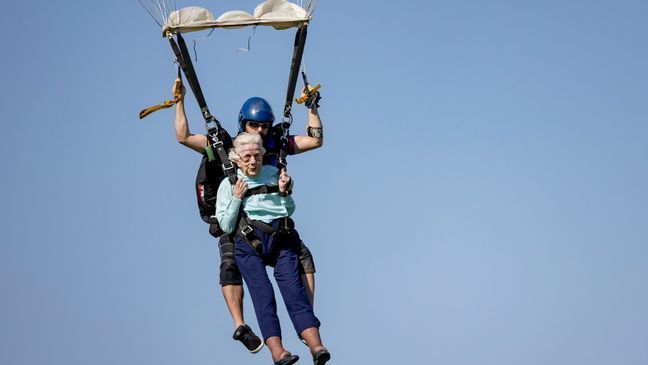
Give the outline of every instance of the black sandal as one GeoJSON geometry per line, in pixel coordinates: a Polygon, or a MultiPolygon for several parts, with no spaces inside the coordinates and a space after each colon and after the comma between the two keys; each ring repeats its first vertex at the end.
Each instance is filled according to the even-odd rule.
{"type": "Polygon", "coordinates": [[[299,356],[295,355],[288,355],[279,360],[274,362],[274,365],[291,365],[295,363],[299,360],[299,356]]]}
{"type": "Polygon", "coordinates": [[[314,365],[323,365],[328,361],[329,361],[331,357],[330,353],[326,350],[320,350],[313,356],[314,365]]]}

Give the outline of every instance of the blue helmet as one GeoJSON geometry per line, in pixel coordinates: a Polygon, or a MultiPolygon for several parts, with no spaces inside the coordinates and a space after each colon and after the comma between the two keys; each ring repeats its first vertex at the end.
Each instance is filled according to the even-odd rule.
{"type": "Polygon", "coordinates": [[[238,120],[239,122],[239,132],[245,131],[245,123],[249,121],[264,123],[271,122],[269,123],[274,123],[275,119],[272,109],[268,102],[264,99],[260,97],[250,97],[243,105],[240,111],[238,120]]]}

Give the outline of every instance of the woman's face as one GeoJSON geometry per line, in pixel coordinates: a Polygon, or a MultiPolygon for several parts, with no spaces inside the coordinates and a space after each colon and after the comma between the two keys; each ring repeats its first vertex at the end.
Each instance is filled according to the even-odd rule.
{"type": "Polygon", "coordinates": [[[240,147],[238,155],[240,156],[240,160],[238,164],[244,174],[249,177],[255,177],[260,173],[262,165],[263,159],[263,155],[261,152],[260,146],[256,144],[247,144],[240,147]]]}

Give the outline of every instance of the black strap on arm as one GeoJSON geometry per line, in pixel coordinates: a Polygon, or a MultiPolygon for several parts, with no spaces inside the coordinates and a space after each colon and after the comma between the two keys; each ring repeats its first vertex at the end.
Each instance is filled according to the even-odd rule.
{"type": "Polygon", "coordinates": [[[196,99],[206,124],[209,143],[205,150],[210,161],[217,159],[213,152],[215,149],[224,171],[232,185],[237,182],[236,169],[233,163],[229,160],[221,139],[219,133],[222,128],[219,121],[210,113],[208,108],[194,69],[186,44],[180,33],[176,33],[177,43],[169,33],[168,37],[171,47],[179,64],[196,99]]]}
{"type": "Polygon", "coordinates": [[[297,81],[302,60],[303,53],[306,40],[308,24],[304,24],[298,28],[295,38],[294,47],[289,76],[286,98],[284,108],[283,121],[281,125],[282,132],[281,141],[281,148],[279,154],[278,168],[285,168],[287,164],[286,155],[287,157],[289,131],[292,121],[292,115],[291,110],[297,81]]]}

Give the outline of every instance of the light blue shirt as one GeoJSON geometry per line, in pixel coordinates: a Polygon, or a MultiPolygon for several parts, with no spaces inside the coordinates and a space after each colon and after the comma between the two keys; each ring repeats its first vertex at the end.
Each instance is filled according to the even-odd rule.
{"type": "MultiPolygon", "coordinates": [[[[268,223],[275,219],[285,217],[290,217],[293,213],[295,209],[294,201],[291,196],[285,197],[279,196],[279,193],[261,194],[253,195],[242,200],[233,196],[232,191],[232,186],[226,177],[221,183],[218,189],[217,195],[216,216],[222,230],[228,234],[233,232],[236,228],[238,213],[242,203],[244,211],[250,219],[262,221],[268,223]]],[[[263,165],[259,175],[253,178],[244,175],[241,170],[237,170],[237,176],[241,178],[247,185],[249,190],[261,185],[278,186],[279,170],[275,166],[263,165]]]]}

